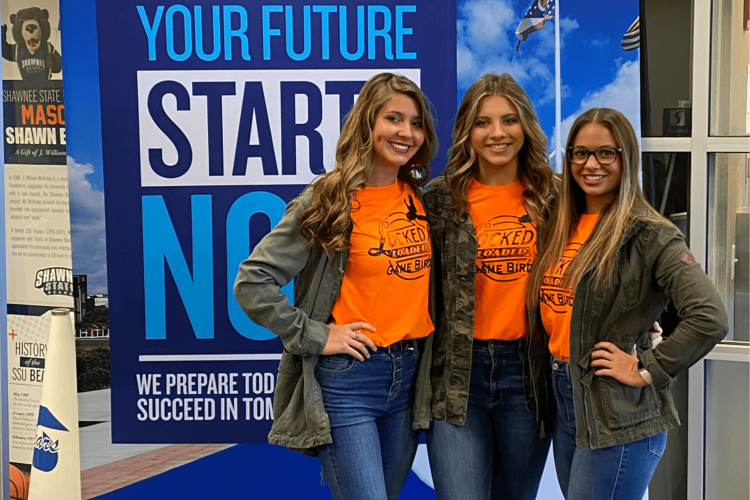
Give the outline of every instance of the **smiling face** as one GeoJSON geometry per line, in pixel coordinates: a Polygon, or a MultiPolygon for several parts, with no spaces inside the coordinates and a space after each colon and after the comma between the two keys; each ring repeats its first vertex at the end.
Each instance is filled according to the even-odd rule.
{"type": "Polygon", "coordinates": [[[478,177],[479,182],[489,185],[499,185],[508,184],[518,179],[518,154],[525,142],[525,134],[518,113],[507,98],[497,95],[486,97],[480,101],[476,117],[470,133],[470,139],[471,145],[477,155],[479,168],[478,177]]]}
{"type": "Polygon", "coordinates": [[[424,142],[425,136],[422,124],[422,118],[417,103],[409,96],[402,94],[396,94],[385,102],[376,115],[372,133],[373,148],[375,155],[375,164],[370,179],[378,179],[377,184],[386,185],[395,182],[399,167],[407,163],[417,152],[424,142]]]}
{"type": "Polygon", "coordinates": [[[30,19],[23,22],[21,31],[28,50],[33,54],[38,49],[41,37],[42,37],[42,31],[38,22],[34,19],[30,19]]]}
{"type": "MultiPolygon", "coordinates": [[[[595,155],[591,154],[583,165],[570,163],[571,174],[573,179],[584,192],[586,199],[586,213],[599,213],[614,200],[619,191],[622,175],[622,159],[619,153],[613,163],[608,165],[601,165],[596,159],[595,155]]],[[[609,129],[599,123],[589,123],[581,128],[572,143],[572,147],[583,147],[591,151],[603,146],[619,148],[609,129]]]]}

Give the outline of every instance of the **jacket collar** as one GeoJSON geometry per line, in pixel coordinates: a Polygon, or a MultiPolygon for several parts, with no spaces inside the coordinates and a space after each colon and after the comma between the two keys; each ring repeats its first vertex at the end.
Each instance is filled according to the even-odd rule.
{"type": "Polygon", "coordinates": [[[638,232],[644,225],[646,223],[640,218],[633,223],[626,233],[620,244],[620,248],[623,248],[638,232]]]}

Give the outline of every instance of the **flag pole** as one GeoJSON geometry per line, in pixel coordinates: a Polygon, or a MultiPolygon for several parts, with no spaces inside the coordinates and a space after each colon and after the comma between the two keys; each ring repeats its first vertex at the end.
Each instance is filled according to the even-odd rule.
{"type": "Polygon", "coordinates": [[[560,53],[560,26],[561,22],[560,11],[560,0],[556,0],[555,3],[555,125],[556,129],[555,140],[555,155],[556,171],[562,172],[562,161],[561,120],[561,86],[560,53]]]}

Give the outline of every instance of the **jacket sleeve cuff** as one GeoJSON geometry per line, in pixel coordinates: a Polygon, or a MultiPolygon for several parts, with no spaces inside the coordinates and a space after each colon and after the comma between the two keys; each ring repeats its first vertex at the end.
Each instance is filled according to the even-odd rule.
{"type": "Polygon", "coordinates": [[[653,386],[657,389],[661,389],[665,387],[671,386],[674,380],[668,373],[664,371],[660,365],[656,360],[653,353],[653,349],[646,350],[639,357],[640,362],[650,375],[652,379],[653,386]]]}
{"type": "Polygon", "coordinates": [[[327,342],[329,333],[328,325],[320,322],[314,321],[308,318],[307,331],[300,349],[296,354],[301,356],[321,354],[327,342]]]}

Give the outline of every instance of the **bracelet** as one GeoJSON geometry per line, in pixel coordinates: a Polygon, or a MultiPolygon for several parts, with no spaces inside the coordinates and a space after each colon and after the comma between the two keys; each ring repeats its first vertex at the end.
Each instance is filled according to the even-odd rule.
{"type": "Polygon", "coordinates": [[[644,368],[640,370],[639,369],[639,373],[644,380],[647,384],[651,385],[653,384],[653,380],[652,376],[649,371],[645,368],[644,368]]]}

